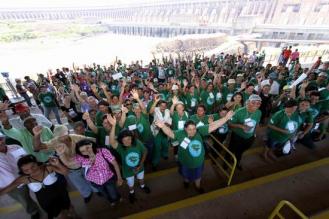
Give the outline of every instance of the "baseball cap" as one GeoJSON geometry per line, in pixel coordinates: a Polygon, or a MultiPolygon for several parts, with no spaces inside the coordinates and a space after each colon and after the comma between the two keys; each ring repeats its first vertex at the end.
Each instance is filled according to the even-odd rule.
{"type": "Polygon", "coordinates": [[[322,76],[327,77],[328,76],[327,73],[323,72],[322,72],[317,76],[322,76]]]}
{"type": "Polygon", "coordinates": [[[253,94],[249,96],[248,100],[251,101],[262,101],[261,97],[259,95],[253,94]]]}
{"type": "Polygon", "coordinates": [[[19,103],[15,105],[15,112],[19,113],[26,112],[29,110],[29,107],[26,105],[22,103],[19,103]]]}
{"type": "Polygon", "coordinates": [[[229,79],[228,82],[228,84],[235,84],[236,83],[235,79],[229,79]]]}
{"type": "Polygon", "coordinates": [[[54,138],[58,138],[69,134],[69,131],[66,125],[56,125],[54,129],[53,134],[54,138]]]}

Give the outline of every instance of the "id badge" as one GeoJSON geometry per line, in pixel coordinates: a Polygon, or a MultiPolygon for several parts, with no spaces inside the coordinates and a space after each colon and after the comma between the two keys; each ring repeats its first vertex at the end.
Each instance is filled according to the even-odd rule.
{"type": "Polygon", "coordinates": [[[204,123],[200,121],[201,122],[197,123],[197,127],[196,125],[197,128],[205,125],[204,124],[204,123]]]}
{"type": "Polygon", "coordinates": [[[178,121],[178,128],[179,130],[183,130],[184,128],[185,121],[178,121]]]}
{"type": "Polygon", "coordinates": [[[196,105],[196,100],[195,99],[191,99],[191,107],[195,107],[196,105]]]}
{"type": "Polygon", "coordinates": [[[181,142],[180,146],[184,149],[186,149],[188,146],[190,142],[190,139],[189,139],[185,137],[183,141],[181,142]]]}
{"type": "Polygon", "coordinates": [[[131,131],[135,130],[136,128],[137,130],[137,125],[135,124],[128,126],[128,129],[131,131]]]}
{"type": "Polygon", "coordinates": [[[109,137],[108,134],[105,138],[105,145],[110,145],[109,137]]]}

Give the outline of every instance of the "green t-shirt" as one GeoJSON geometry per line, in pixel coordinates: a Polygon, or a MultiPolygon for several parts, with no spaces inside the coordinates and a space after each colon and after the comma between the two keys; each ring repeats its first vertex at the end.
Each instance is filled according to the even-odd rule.
{"type": "Polygon", "coordinates": [[[189,168],[195,168],[199,167],[203,164],[204,160],[205,152],[202,137],[208,135],[209,133],[209,127],[208,125],[197,128],[197,129],[196,135],[189,139],[185,130],[180,130],[174,131],[174,140],[179,142],[178,149],[178,159],[181,164],[189,168]],[[185,145],[183,144],[186,143],[185,145]]]}
{"type": "Polygon", "coordinates": [[[136,129],[139,135],[139,139],[143,142],[145,143],[151,140],[153,137],[151,129],[151,127],[148,114],[146,114],[142,113],[140,117],[138,118],[134,115],[128,117],[125,123],[125,128],[127,128],[132,131],[136,129]]]}
{"type": "Polygon", "coordinates": [[[97,111],[95,121],[95,125],[98,126],[102,126],[103,122],[103,119],[104,113],[100,111],[97,111]]]}
{"type": "Polygon", "coordinates": [[[302,120],[300,116],[299,116],[297,112],[294,112],[289,118],[286,113],[284,109],[275,113],[271,118],[269,122],[269,124],[277,127],[283,129],[289,130],[289,134],[285,134],[274,130],[273,129],[269,129],[269,137],[280,143],[285,143],[298,129],[302,122],[302,120]]]}
{"type": "Polygon", "coordinates": [[[184,125],[187,120],[188,120],[189,116],[187,112],[185,110],[183,116],[179,116],[177,111],[176,110],[172,116],[172,129],[175,130],[182,130],[184,129],[184,125]]]}
{"type": "Polygon", "coordinates": [[[195,90],[194,95],[192,95],[189,93],[188,93],[184,95],[184,101],[186,107],[187,105],[187,108],[195,108],[198,104],[199,100],[199,96],[197,94],[197,90],[196,92],[195,90]]]}
{"type": "Polygon", "coordinates": [[[206,107],[206,111],[209,112],[210,112],[213,107],[213,106],[215,102],[215,94],[216,93],[212,92],[203,91],[201,94],[201,100],[206,107]]]}
{"type": "Polygon", "coordinates": [[[124,145],[120,144],[118,146],[116,150],[119,154],[121,156],[122,164],[122,169],[123,177],[126,178],[133,176],[138,173],[144,171],[144,166],[141,168],[139,172],[135,173],[134,169],[139,166],[141,160],[143,155],[146,151],[145,147],[140,141],[136,139],[135,144],[130,147],[125,147],[124,145]]]}
{"type": "Polygon", "coordinates": [[[251,127],[249,131],[245,132],[243,129],[239,128],[233,128],[232,131],[239,136],[245,139],[251,138],[254,135],[257,124],[259,124],[261,116],[261,111],[259,110],[257,110],[253,113],[248,112],[245,106],[236,111],[230,122],[230,123],[235,124],[243,124],[248,126],[251,127]]]}
{"type": "Polygon", "coordinates": [[[301,119],[301,124],[305,124],[303,123],[309,124],[314,122],[314,119],[310,111],[306,111],[306,112],[299,113],[299,115],[301,119]]]}
{"type": "Polygon", "coordinates": [[[53,93],[49,92],[45,92],[47,93],[40,93],[38,97],[39,101],[46,107],[55,107],[57,106],[55,100],[56,97],[55,97],[53,93]]]}
{"type": "MultiPolygon", "coordinates": [[[[195,122],[196,126],[198,127],[206,125],[210,124],[208,122],[209,116],[212,116],[210,115],[205,115],[202,117],[200,117],[196,114],[195,114],[191,116],[190,119],[191,120],[194,122],[195,122]]],[[[214,121],[218,119],[218,114],[212,114],[212,115],[214,119],[214,121]]]]}

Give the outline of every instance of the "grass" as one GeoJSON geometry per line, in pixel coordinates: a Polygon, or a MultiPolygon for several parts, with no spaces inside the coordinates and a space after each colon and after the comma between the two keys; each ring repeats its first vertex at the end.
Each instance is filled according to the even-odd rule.
{"type": "Polygon", "coordinates": [[[108,30],[106,26],[99,23],[87,23],[82,20],[70,20],[68,21],[45,21],[23,22],[19,22],[9,21],[0,23],[0,42],[6,43],[31,40],[32,39],[52,38],[57,39],[62,39],[80,37],[85,37],[92,36],[103,33],[106,33],[108,30]]]}

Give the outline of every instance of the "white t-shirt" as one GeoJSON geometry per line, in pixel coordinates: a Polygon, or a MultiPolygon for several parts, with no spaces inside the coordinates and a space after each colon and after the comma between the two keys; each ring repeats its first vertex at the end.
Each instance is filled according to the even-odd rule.
{"type": "Polygon", "coordinates": [[[17,162],[21,156],[26,155],[25,151],[21,146],[17,145],[7,145],[7,151],[6,153],[2,153],[0,152],[0,188],[4,188],[12,182],[18,177],[18,173],[19,171],[17,166],[17,162]]]}
{"type": "Polygon", "coordinates": [[[269,80],[271,79],[268,79],[261,82],[261,87],[266,86],[264,85],[269,85],[271,86],[270,89],[269,93],[273,95],[277,95],[279,94],[280,84],[278,82],[274,81],[273,81],[272,85],[270,85],[270,81],[269,80]]]}

